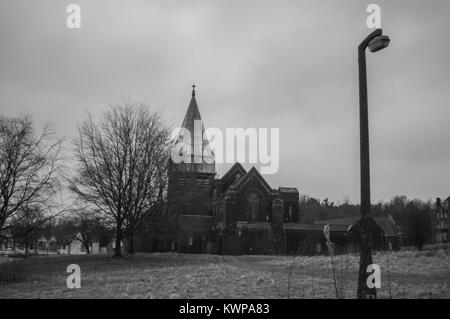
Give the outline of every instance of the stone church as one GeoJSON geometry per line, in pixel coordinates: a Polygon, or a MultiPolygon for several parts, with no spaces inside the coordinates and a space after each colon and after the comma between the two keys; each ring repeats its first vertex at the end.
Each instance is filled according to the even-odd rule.
{"type": "MultiPolygon", "coordinates": [[[[324,226],[328,226],[331,240],[335,245],[336,253],[358,252],[358,241],[351,235],[358,224],[359,216],[355,216],[306,224],[300,223],[299,194],[298,189],[291,187],[280,187],[274,190],[254,167],[247,171],[241,164],[236,163],[220,178],[216,176],[214,154],[206,155],[202,152],[194,152],[195,148],[209,148],[209,142],[204,137],[204,127],[195,96],[195,85],[192,95],[182,126],[182,131],[187,132],[194,138],[183,142],[188,151],[185,158],[190,160],[178,163],[171,162],[169,168],[167,199],[163,207],[145,225],[135,244],[136,251],[153,252],[206,253],[230,255],[251,254],[279,254],[308,255],[323,254],[328,252],[325,238],[323,234],[324,226]]],[[[373,250],[399,249],[401,237],[396,224],[390,217],[373,218],[372,245],[373,250]]],[[[185,136],[179,135],[178,141],[183,140],[185,136]]]]}
{"type": "MultiPolygon", "coordinates": [[[[214,159],[206,158],[200,151],[201,157],[194,160],[194,137],[190,146],[192,159],[189,163],[170,163],[166,206],[160,214],[154,216],[136,246],[142,251],[175,251],[185,253],[253,254],[280,254],[286,252],[286,234],[283,223],[297,223],[299,218],[299,193],[296,188],[282,187],[274,190],[254,167],[247,171],[237,162],[222,178],[216,178],[214,159]]],[[[195,121],[202,121],[195,94],[195,86],[193,86],[192,96],[181,128],[188,130],[191,136],[195,135],[194,125],[195,121]]],[[[202,148],[208,146],[208,140],[203,139],[204,127],[202,122],[202,148]]]]}

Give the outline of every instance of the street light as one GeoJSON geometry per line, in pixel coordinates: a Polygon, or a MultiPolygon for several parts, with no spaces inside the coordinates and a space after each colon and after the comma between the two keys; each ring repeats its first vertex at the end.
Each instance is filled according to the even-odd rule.
{"type": "Polygon", "coordinates": [[[387,36],[381,35],[383,36],[379,36],[370,41],[368,45],[370,52],[374,53],[379,51],[383,49],[388,47],[390,42],[390,38],[387,36]]]}
{"type": "Polygon", "coordinates": [[[370,289],[367,285],[367,268],[372,262],[372,258],[370,242],[370,232],[373,222],[369,216],[371,203],[370,196],[370,171],[369,148],[368,108],[367,87],[366,58],[366,49],[369,48],[370,52],[377,52],[389,46],[390,38],[382,34],[382,29],[376,29],[365,39],[361,43],[358,47],[359,77],[360,107],[360,146],[361,192],[361,206],[360,235],[360,246],[361,252],[360,259],[358,283],[357,298],[362,299],[376,298],[376,292],[375,288],[370,289]]]}

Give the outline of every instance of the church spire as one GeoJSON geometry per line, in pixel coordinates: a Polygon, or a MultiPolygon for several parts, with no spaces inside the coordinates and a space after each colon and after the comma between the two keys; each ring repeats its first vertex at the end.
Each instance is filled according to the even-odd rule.
{"type": "MultiPolygon", "coordinates": [[[[181,126],[185,130],[189,132],[190,138],[189,152],[191,155],[192,165],[186,165],[195,171],[210,172],[214,172],[215,167],[214,163],[214,155],[206,155],[203,150],[210,149],[208,138],[206,138],[204,125],[200,114],[196,99],[195,84],[192,84],[192,96],[188,108],[181,126]]],[[[182,131],[180,135],[179,139],[184,140],[183,136],[185,131],[182,131]]]]}
{"type": "MultiPolygon", "coordinates": [[[[190,102],[184,119],[182,124],[182,128],[184,128],[190,131],[192,137],[193,135],[194,137],[194,125],[196,120],[201,121],[202,121],[201,115],[200,114],[195,96],[196,93],[195,90],[196,87],[194,83],[192,86],[192,97],[190,102]]],[[[203,127],[203,123],[201,123],[202,125],[203,127]]]]}

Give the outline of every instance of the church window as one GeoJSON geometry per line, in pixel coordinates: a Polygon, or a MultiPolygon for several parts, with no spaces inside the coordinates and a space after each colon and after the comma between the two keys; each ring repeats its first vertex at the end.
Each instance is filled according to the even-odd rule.
{"type": "Polygon", "coordinates": [[[248,209],[249,217],[250,221],[257,221],[259,220],[260,212],[260,199],[258,194],[254,192],[253,192],[249,194],[248,199],[248,209]]]}

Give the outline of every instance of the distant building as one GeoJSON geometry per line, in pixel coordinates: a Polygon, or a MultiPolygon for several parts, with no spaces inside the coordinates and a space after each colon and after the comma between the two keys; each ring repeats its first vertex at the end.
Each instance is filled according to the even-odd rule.
{"type": "Polygon", "coordinates": [[[440,198],[436,199],[435,209],[434,209],[431,220],[432,230],[432,242],[437,244],[442,243],[446,243],[450,241],[449,235],[450,221],[450,195],[447,199],[442,202],[440,198]]]}
{"type": "MultiPolygon", "coordinates": [[[[82,255],[87,254],[87,251],[85,246],[80,239],[82,234],[78,233],[74,236],[64,245],[61,244],[57,246],[58,248],[57,250],[59,254],[78,255],[82,255]]],[[[94,240],[89,246],[89,253],[93,255],[102,253],[99,242],[98,240],[94,240]]]]}
{"type": "Polygon", "coordinates": [[[0,252],[7,253],[7,252],[11,252],[14,248],[14,242],[12,234],[9,232],[4,232],[0,233],[0,252]]]}
{"type": "MultiPolygon", "coordinates": [[[[350,253],[359,251],[358,242],[355,231],[358,227],[360,219],[360,216],[352,216],[336,219],[318,221],[314,224],[323,226],[326,225],[330,225],[331,231],[331,241],[335,243],[338,253],[350,253]]],[[[402,246],[402,240],[403,236],[399,228],[392,217],[388,216],[389,217],[371,217],[372,222],[370,236],[370,245],[372,249],[376,251],[389,250],[399,250],[402,246]]]]}
{"type": "MultiPolygon", "coordinates": [[[[49,255],[58,254],[67,255],[65,254],[74,255],[81,255],[86,254],[86,248],[78,238],[81,236],[79,233],[67,241],[63,242],[57,240],[55,236],[50,236],[50,238],[46,238],[45,236],[41,236],[36,240],[29,243],[28,249],[27,253],[31,255],[49,255]]],[[[0,255],[5,254],[26,254],[26,247],[15,242],[14,239],[10,233],[3,233],[0,239],[0,255]]],[[[107,247],[100,247],[99,241],[94,240],[90,246],[90,253],[92,254],[107,253],[107,247]]]]}

